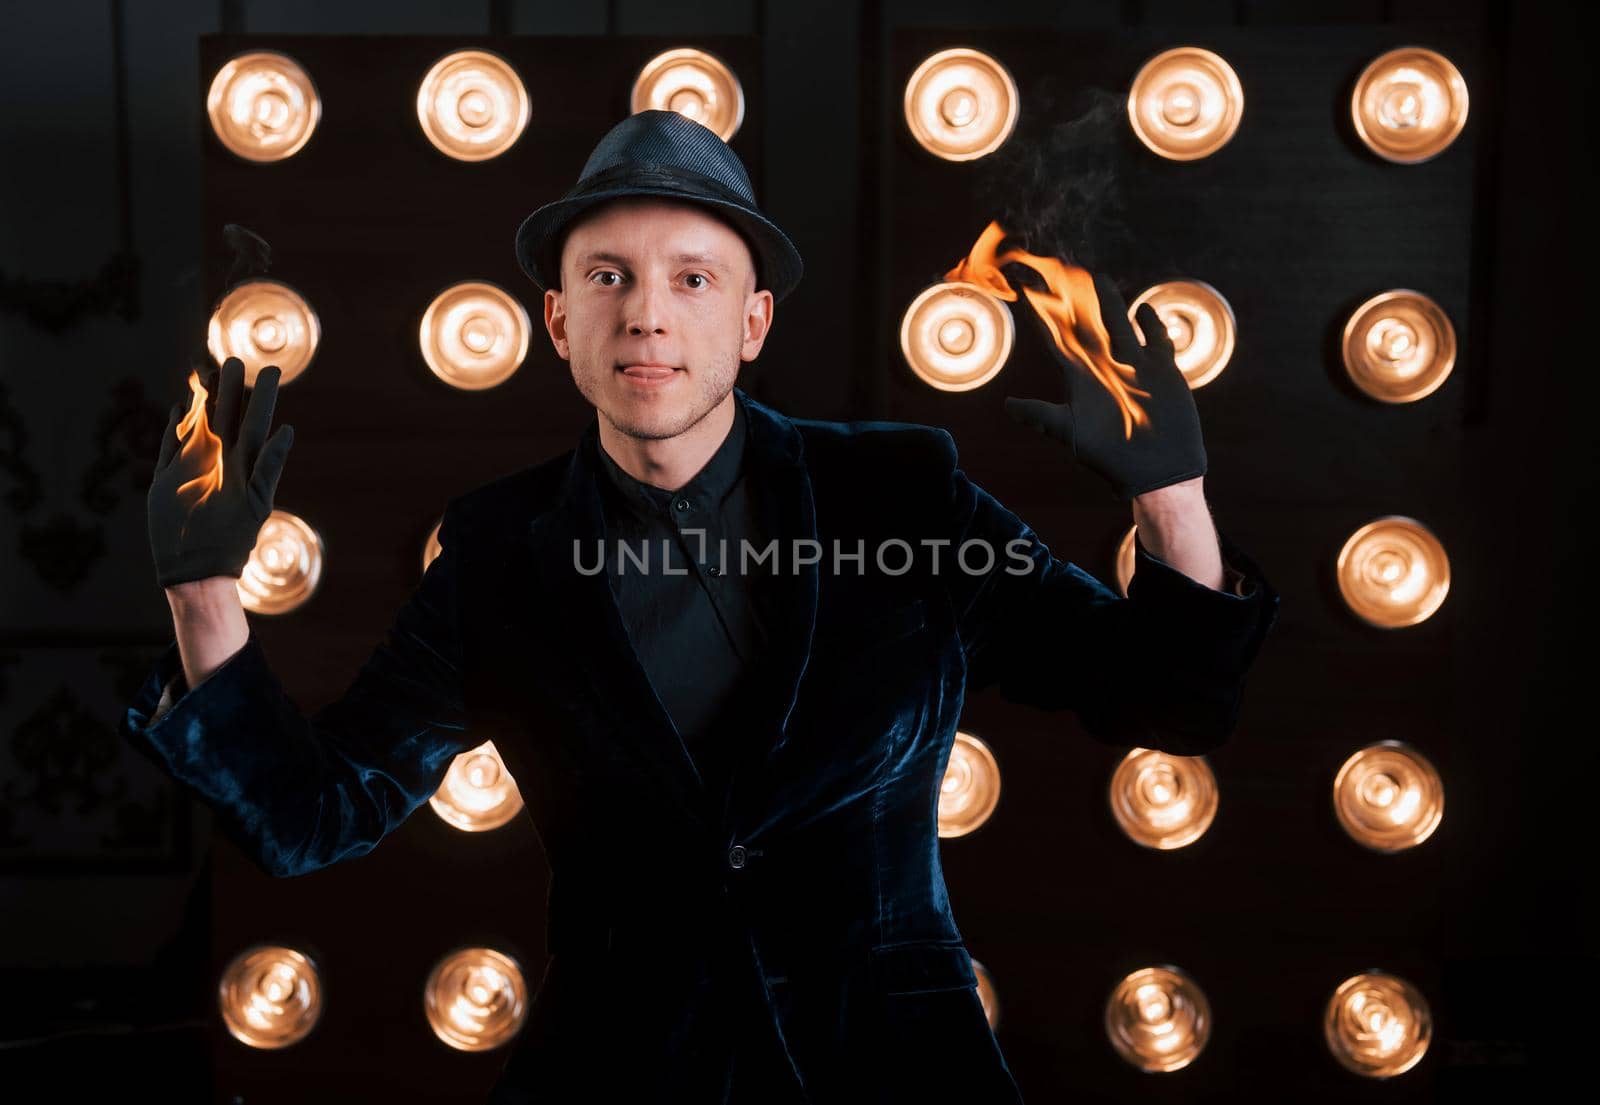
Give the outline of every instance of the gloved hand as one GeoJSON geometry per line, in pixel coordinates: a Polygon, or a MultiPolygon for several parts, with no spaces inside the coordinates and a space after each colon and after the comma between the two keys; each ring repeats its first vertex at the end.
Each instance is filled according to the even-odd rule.
{"type": "Polygon", "coordinates": [[[1097,274],[1092,278],[1102,316],[1111,340],[1111,356],[1136,370],[1136,379],[1123,381],[1150,394],[1130,396],[1149,415],[1149,425],[1133,424],[1131,438],[1126,435],[1123,410],[1116,397],[1083,366],[1063,355],[1041,318],[1039,324],[1065,375],[1067,403],[1063,403],[1005,397],[1005,410],[1014,420],[1068,444],[1076,458],[1109,482],[1118,498],[1129,502],[1137,495],[1205,474],[1207,463],[1197,408],[1187,381],[1176,364],[1173,346],[1156,311],[1147,303],[1141,304],[1135,316],[1147,343],[1141,347],[1135,337],[1124,300],[1109,277],[1097,274]]]}
{"type": "Polygon", "coordinates": [[[148,529],[160,586],[219,576],[241,577],[262,525],[271,512],[273,498],[293,437],[293,427],[285,424],[268,440],[281,369],[270,365],[258,373],[242,423],[237,425],[244,373],[242,360],[228,357],[219,373],[211,371],[207,385],[207,421],[221,448],[220,484],[216,484],[215,454],[194,439],[195,429],[191,421],[180,443],[179,428],[195,397],[191,394],[173,405],[147,498],[148,529]]]}

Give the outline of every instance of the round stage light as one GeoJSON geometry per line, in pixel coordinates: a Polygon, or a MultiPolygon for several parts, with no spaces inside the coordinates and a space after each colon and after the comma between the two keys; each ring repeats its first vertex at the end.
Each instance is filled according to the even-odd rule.
{"type": "Polygon", "coordinates": [[[1468,88],[1457,67],[1441,53],[1421,47],[1403,47],[1386,52],[1373,60],[1358,77],[1351,98],[1351,113],[1356,132],[1367,147],[1383,159],[1402,164],[1414,164],[1431,159],[1448,148],[1464,128],[1469,108],[1468,88]]]}
{"type": "Polygon", "coordinates": [[[1207,49],[1185,46],[1167,50],[1147,60],[1134,78],[1128,94],[1127,107],[1131,128],[1142,143],[1154,153],[1172,160],[1194,160],[1214,154],[1232,138],[1241,122],[1244,101],[1242,87],[1235,71],[1221,56],[1207,49]]]}
{"type": "Polygon", "coordinates": [[[1431,1041],[1432,1021],[1429,1005],[1416,986],[1386,971],[1370,970],[1344,980],[1329,999],[1324,1016],[1324,1035],[1331,1054],[1342,1066],[1356,1074],[1374,1078],[1389,1078],[1411,1069],[1422,1059],[1431,1041]]]}
{"type": "Polygon", "coordinates": [[[971,959],[977,981],[977,992],[991,1031],[997,1030],[1000,1022],[1000,1006],[996,987],[990,972],[979,960],[971,959]]]}
{"type": "Polygon", "coordinates": [[[716,132],[728,143],[738,131],[745,115],[745,101],[741,83],[728,65],[710,52],[694,48],[677,48],[658,54],[643,66],[634,80],[630,100],[632,114],[649,109],[675,111],[716,132]]]}
{"type": "Polygon", "coordinates": [[[242,605],[248,612],[265,615],[280,615],[297,609],[309,601],[318,589],[324,569],[325,549],[321,535],[300,517],[287,511],[274,508],[258,532],[255,545],[236,585],[242,605]]]}
{"type": "Polygon", "coordinates": [[[1159,316],[1174,347],[1174,360],[1192,391],[1213,381],[1229,363],[1236,344],[1237,324],[1230,304],[1214,286],[1198,280],[1175,280],[1154,285],[1139,294],[1129,306],[1129,316],[1136,336],[1147,344],[1149,336],[1144,334],[1134,315],[1141,304],[1149,303],[1159,316]]]}
{"type": "Polygon", "coordinates": [[[209,318],[207,346],[211,356],[219,366],[230,357],[238,357],[244,365],[244,387],[251,388],[260,369],[273,364],[280,368],[279,388],[287,386],[311,365],[320,342],[320,322],[305,298],[284,282],[258,277],[239,283],[222,295],[209,318]]]}
{"type": "Polygon", "coordinates": [[[1130,840],[1147,848],[1167,851],[1191,844],[1207,831],[1216,816],[1219,798],[1214,774],[1204,756],[1178,756],[1152,749],[1134,748],[1125,755],[1114,771],[1109,786],[1109,804],[1118,826],[1130,840]]]}
{"type": "Polygon", "coordinates": [[[498,828],[512,821],[523,808],[523,801],[514,779],[506,767],[493,743],[489,741],[455,757],[439,787],[429,800],[432,810],[449,825],[466,832],[481,832],[498,828]]]}
{"type": "Polygon", "coordinates": [[[491,1051],[513,1038],[526,1020],[528,1000],[527,986],[520,966],[512,957],[486,947],[464,947],[444,956],[431,971],[424,987],[424,1013],[435,1035],[448,1046],[463,1052],[491,1051]]]}
{"type": "Polygon", "coordinates": [[[321,116],[321,100],[308,73],[290,56],[274,51],[254,51],[233,57],[220,68],[209,85],[206,107],[212,130],[224,147],[245,160],[262,163],[286,159],[301,150],[311,137],[321,116]]]}
{"type": "Polygon", "coordinates": [[[1212,1021],[1208,1000],[1193,979],[1176,966],[1150,966],[1130,973],[1116,985],[1106,1005],[1104,1015],[1105,1029],[1116,1052],[1128,1063],[1147,1072],[1172,1072],[1191,1064],[1209,1042],[1212,1021]]]}
{"type": "Polygon", "coordinates": [[[1337,557],[1336,573],[1339,590],[1351,612],[1379,629],[1417,625],[1434,614],[1447,597],[1451,572],[1444,548],[1436,536],[1418,520],[1392,514],[1365,524],[1347,539],[1337,557]]]}
{"type": "Polygon", "coordinates": [[[1401,741],[1385,740],[1367,746],[1349,757],[1339,769],[1333,785],[1333,804],[1339,824],[1354,841],[1376,852],[1393,853],[1415,847],[1429,838],[1443,819],[1444,793],[1441,778],[1431,762],[1416,749],[1401,741]]]}
{"type": "Polygon", "coordinates": [[[515,295],[487,281],[464,281],[446,288],[436,296],[424,312],[417,332],[421,354],[430,371],[447,385],[462,390],[484,390],[499,385],[515,373],[527,356],[532,332],[530,316],[515,295]]]}
{"type": "Polygon", "coordinates": [[[990,54],[970,48],[951,48],[936,53],[923,60],[906,83],[903,100],[905,120],[911,134],[924,149],[948,161],[968,161],[982,157],[999,148],[1013,132],[1019,115],[1019,98],[1016,84],[1006,67],[990,54]]]}
{"type": "Polygon", "coordinates": [[[268,1050],[285,1048],[305,1038],[315,1028],[324,1007],[319,969],[305,953],[280,945],[255,945],[236,956],[223,968],[218,987],[219,1008],[225,1027],[234,1038],[249,1047],[268,1050]]]}
{"type": "Polygon", "coordinates": [[[1454,367],[1457,350],[1455,331],[1447,314],[1431,298],[1410,289],[1397,289],[1378,294],[1357,307],[1344,327],[1341,345],[1344,366],[1351,381],[1368,396],[1387,403],[1417,402],[1442,386],[1454,367]]]}
{"type": "Polygon", "coordinates": [[[527,90],[511,63],[491,51],[467,48],[447,54],[432,65],[418,86],[416,108],[419,122],[425,136],[437,150],[456,160],[475,162],[491,159],[505,152],[519,139],[528,125],[531,109],[527,90]]]}
{"type": "Polygon", "coordinates": [[[938,836],[942,838],[958,837],[971,833],[987,821],[998,803],[1001,783],[997,761],[986,743],[971,734],[958,729],[941,783],[938,804],[938,836]]]}
{"type": "Polygon", "coordinates": [[[918,294],[903,314],[900,332],[901,352],[912,371],[928,385],[944,391],[959,392],[976,389],[994,378],[1006,364],[1015,340],[1013,318],[1003,302],[977,285],[964,282],[947,282],[930,286],[918,294]]]}
{"type": "Polygon", "coordinates": [[[442,516],[432,527],[424,544],[422,556],[421,568],[424,575],[429,566],[442,550],[442,544],[439,538],[439,532],[442,526],[442,516]]]}

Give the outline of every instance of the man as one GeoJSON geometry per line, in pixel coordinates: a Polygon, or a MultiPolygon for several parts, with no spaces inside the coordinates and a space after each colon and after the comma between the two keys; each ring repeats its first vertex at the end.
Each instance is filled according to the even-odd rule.
{"type": "Polygon", "coordinates": [[[440,529],[441,553],[345,696],[307,720],[284,697],[233,593],[287,453],[287,426],[268,440],[277,369],[262,371],[236,435],[242,364],[224,364],[216,407],[227,460],[222,489],[191,508],[174,412],[150,494],[152,552],[172,604],[177,637],[128,712],[123,732],[215,807],[221,828],[274,875],[290,876],[366,853],[433,794],[455,755],[492,738],[519,785],[551,863],[547,972],[491,1101],[1020,1101],[1019,1092],[981,1009],[969,956],[948,905],[937,851],[937,796],[966,691],[994,684],[1011,700],[1073,711],[1099,739],[1196,755],[1222,742],[1233,728],[1245,673],[1274,619],[1278,599],[1251,560],[1214,530],[1199,487],[1205,466],[1193,401],[1153,312],[1139,316],[1151,344],[1139,347],[1111,284],[1099,290],[1117,355],[1137,367],[1158,433],[1125,441],[1095,392],[1070,383],[1071,404],[1008,403],[1019,420],[1062,438],[1131,502],[1139,529],[1138,565],[1127,600],[1051,553],[1026,525],[963,475],[948,432],[907,423],[791,420],[735,387],[739,362],[754,360],[802,266],[793,245],[757,208],[745,168],[716,134],[672,112],[645,111],[624,120],[600,142],[569,195],[528,216],[516,238],[522,268],[545,292],[546,330],[597,414],[574,450],[451,500],[440,529]]]}

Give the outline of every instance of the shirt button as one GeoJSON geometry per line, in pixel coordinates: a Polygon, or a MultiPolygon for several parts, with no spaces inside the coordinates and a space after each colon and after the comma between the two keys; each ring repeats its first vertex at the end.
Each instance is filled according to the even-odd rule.
{"type": "Polygon", "coordinates": [[[707,569],[709,575],[716,577],[721,575],[721,570],[719,566],[713,565],[707,569]]]}
{"type": "Polygon", "coordinates": [[[675,507],[679,512],[686,511],[689,507],[689,500],[682,498],[678,498],[675,503],[675,507]]]}
{"type": "Polygon", "coordinates": [[[734,845],[729,851],[728,856],[728,861],[731,868],[738,869],[744,867],[747,859],[747,849],[742,845],[734,845]]]}

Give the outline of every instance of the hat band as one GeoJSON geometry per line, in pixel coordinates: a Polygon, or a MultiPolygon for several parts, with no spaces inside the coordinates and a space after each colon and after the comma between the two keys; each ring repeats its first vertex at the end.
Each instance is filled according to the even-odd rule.
{"type": "Polygon", "coordinates": [[[567,198],[575,198],[608,189],[617,184],[669,187],[721,199],[754,209],[754,197],[744,196],[712,177],[676,166],[650,162],[626,162],[593,174],[580,181],[567,198]]]}

